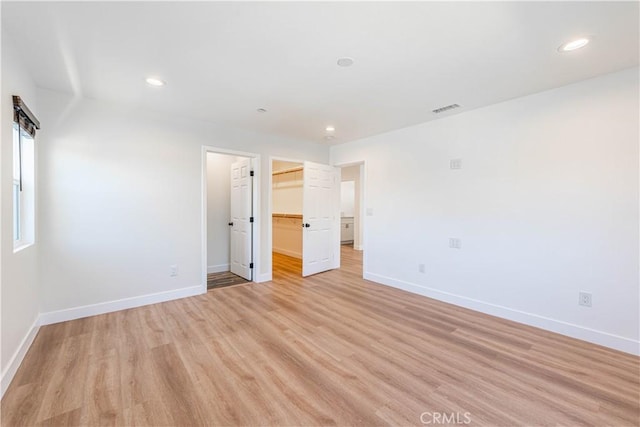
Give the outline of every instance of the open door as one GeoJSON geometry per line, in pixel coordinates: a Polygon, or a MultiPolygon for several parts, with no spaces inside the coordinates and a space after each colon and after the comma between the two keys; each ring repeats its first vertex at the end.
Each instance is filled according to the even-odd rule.
{"type": "Polygon", "coordinates": [[[248,280],[252,280],[252,228],[253,224],[252,211],[252,188],[251,159],[244,159],[232,164],[230,172],[231,197],[230,210],[231,221],[229,222],[230,230],[230,270],[231,272],[248,280]]]}
{"type": "Polygon", "coordinates": [[[305,161],[303,175],[303,246],[302,273],[303,277],[340,267],[340,241],[339,237],[340,227],[340,169],[326,165],[305,161]]]}

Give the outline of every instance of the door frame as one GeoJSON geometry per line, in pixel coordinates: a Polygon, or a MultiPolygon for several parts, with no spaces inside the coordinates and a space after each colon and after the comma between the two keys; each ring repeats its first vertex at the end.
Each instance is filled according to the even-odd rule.
{"type": "MultiPolygon", "coordinates": [[[[367,260],[366,240],[367,240],[366,226],[367,220],[366,211],[367,189],[366,181],[367,173],[366,174],[367,164],[365,160],[358,160],[356,161],[352,161],[341,163],[332,163],[332,166],[342,168],[353,166],[361,166],[360,173],[360,196],[359,194],[360,202],[360,227],[362,236],[362,240],[360,242],[361,248],[356,250],[363,250],[363,278],[366,272],[367,260]]],[[[354,249],[355,247],[355,238],[354,240],[354,249]]]]}
{"type": "Polygon", "coordinates": [[[207,196],[208,191],[207,168],[207,154],[211,153],[250,158],[254,174],[254,178],[252,182],[252,210],[253,214],[256,219],[253,224],[252,241],[253,264],[254,266],[252,273],[253,282],[257,282],[258,274],[260,266],[260,229],[261,220],[260,215],[260,163],[260,154],[226,149],[212,146],[203,145],[201,153],[201,243],[201,275],[203,294],[207,291],[208,249],[207,222],[208,215],[207,196]]]}

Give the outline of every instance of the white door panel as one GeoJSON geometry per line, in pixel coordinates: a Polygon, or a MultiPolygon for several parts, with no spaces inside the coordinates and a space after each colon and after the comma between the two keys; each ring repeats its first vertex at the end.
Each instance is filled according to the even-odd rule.
{"type": "Polygon", "coordinates": [[[231,164],[231,210],[230,215],[231,219],[230,234],[230,271],[235,274],[248,280],[252,280],[252,271],[251,267],[252,259],[252,224],[250,221],[252,214],[252,181],[250,173],[251,169],[251,159],[244,159],[231,164]]]}
{"type": "Polygon", "coordinates": [[[303,277],[339,267],[340,263],[339,240],[340,220],[339,216],[340,202],[340,169],[326,165],[310,162],[304,162],[303,185],[303,277]]]}

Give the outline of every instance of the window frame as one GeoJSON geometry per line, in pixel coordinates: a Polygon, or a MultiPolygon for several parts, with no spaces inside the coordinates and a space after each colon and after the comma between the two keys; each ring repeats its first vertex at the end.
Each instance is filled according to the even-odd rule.
{"type": "Polygon", "coordinates": [[[21,228],[22,222],[22,197],[21,192],[19,188],[20,184],[19,180],[13,179],[12,188],[13,217],[13,236],[14,246],[20,243],[22,239],[22,232],[21,228]]]}

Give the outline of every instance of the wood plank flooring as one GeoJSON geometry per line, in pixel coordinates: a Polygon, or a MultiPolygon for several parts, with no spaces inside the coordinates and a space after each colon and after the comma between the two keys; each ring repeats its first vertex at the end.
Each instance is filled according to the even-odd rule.
{"type": "Polygon", "coordinates": [[[228,271],[227,272],[209,273],[207,276],[207,289],[211,289],[224,287],[247,283],[250,281],[228,271]]]}
{"type": "Polygon", "coordinates": [[[639,425],[639,359],[633,356],[481,314],[362,280],[360,253],[343,246],[343,269],[301,279],[297,260],[275,255],[274,282],[214,289],[200,296],[42,327],[1,404],[2,426],[69,425],[144,425],[149,426],[248,425],[365,425],[435,425],[434,414],[457,415],[459,421],[471,420],[471,425],[614,425],[639,425]]]}

